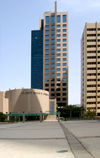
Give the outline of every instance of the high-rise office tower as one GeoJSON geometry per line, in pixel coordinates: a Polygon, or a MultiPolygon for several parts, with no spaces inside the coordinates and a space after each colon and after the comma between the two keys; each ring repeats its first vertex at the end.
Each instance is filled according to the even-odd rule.
{"type": "Polygon", "coordinates": [[[43,89],[49,91],[49,95],[51,99],[54,98],[56,98],[58,106],[62,107],[66,105],[68,105],[68,13],[66,12],[57,12],[57,5],[55,1],[55,10],[53,13],[52,11],[46,12],[44,14],[44,21],[43,46],[43,89]]]}
{"type": "Polygon", "coordinates": [[[38,89],[43,89],[43,20],[40,20],[40,30],[32,30],[31,33],[31,88],[38,89]]]}
{"type": "Polygon", "coordinates": [[[92,110],[96,110],[96,113],[99,117],[100,115],[100,23],[96,23],[98,22],[94,23],[86,23],[85,26],[82,37],[81,42],[81,105],[85,107],[87,111],[89,109],[92,110]]]}

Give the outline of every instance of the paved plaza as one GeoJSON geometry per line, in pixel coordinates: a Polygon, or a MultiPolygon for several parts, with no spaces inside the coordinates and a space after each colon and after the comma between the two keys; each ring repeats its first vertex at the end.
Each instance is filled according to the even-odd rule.
{"type": "Polygon", "coordinates": [[[41,123],[39,122],[28,122],[24,123],[20,122],[21,123],[7,124],[0,124],[0,158],[28,158],[26,157],[33,158],[38,158],[42,157],[51,158],[81,158],[100,158],[100,121],[96,120],[90,120],[86,121],[63,121],[59,123],[56,121],[45,121],[41,123]]]}

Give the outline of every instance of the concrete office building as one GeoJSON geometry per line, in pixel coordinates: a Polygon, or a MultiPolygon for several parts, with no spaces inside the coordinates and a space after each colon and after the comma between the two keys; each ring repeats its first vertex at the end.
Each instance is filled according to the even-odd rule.
{"type": "Polygon", "coordinates": [[[45,12],[44,15],[44,20],[43,47],[43,89],[49,91],[49,95],[51,99],[56,98],[58,106],[61,107],[68,105],[68,13],[66,12],[57,12],[57,4],[55,1],[55,11],[53,12],[54,11],[45,12]]]}
{"type": "Polygon", "coordinates": [[[98,22],[94,23],[86,23],[85,26],[82,37],[81,42],[81,105],[85,107],[86,110],[90,109],[92,110],[96,110],[97,117],[98,116],[100,116],[100,23],[96,23],[98,22]]]}

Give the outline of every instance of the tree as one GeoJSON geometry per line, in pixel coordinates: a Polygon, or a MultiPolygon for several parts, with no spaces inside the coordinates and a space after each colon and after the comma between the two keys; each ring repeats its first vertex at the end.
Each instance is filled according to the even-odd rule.
{"type": "Polygon", "coordinates": [[[93,111],[89,110],[84,114],[83,113],[82,117],[93,118],[96,116],[96,111],[94,109],[93,111]]]}
{"type": "Polygon", "coordinates": [[[68,108],[70,111],[70,118],[71,120],[72,112],[72,111],[75,107],[75,105],[69,105],[65,107],[68,108]]]}
{"type": "Polygon", "coordinates": [[[79,116],[80,118],[82,114],[85,110],[83,106],[79,107],[75,107],[76,112],[80,113],[79,114],[79,116]]]}
{"type": "Polygon", "coordinates": [[[0,122],[4,122],[7,117],[6,115],[1,112],[0,113],[0,122]]]}

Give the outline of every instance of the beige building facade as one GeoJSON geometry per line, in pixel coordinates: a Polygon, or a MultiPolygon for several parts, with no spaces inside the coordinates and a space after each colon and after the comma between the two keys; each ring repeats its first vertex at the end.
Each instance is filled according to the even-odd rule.
{"type": "Polygon", "coordinates": [[[97,117],[98,116],[100,116],[100,23],[96,23],[98,22],[94,23],[86,23],[85,26],[81,40],[81,105],[85,107],[86,110],[90,109],[91,110],[96,110],[97,117]]]}
{"type": "Polygon", "coordinates": [[[55,1],[55,10],[53,13],[52,11],[44,13],[44,23],[43,48],[43,89],[44,89],[50,92],[49,93],[50,99],[52,99],[56,98],[58,106],[59,107],[63,107],[66,105],[68,105],[68,12],[57,12],[57,5],[55,1]]]}
{"type": "Polygon", "coordinates": [[[0,112],[2,112],[6,114],[7,111],[7,113],[14,112],[18,112],[23,113],[23,112],[25,113],[31,111],[35,111],[39,113],[40,113],[41,110],[44,114],[47,111],[52,111],[56,112],[56,99],[49,100],[49,92],[44,90],[36,89],[13,89],[15,90],[11,90],[4,92],[0,92],[0,112]]]}

